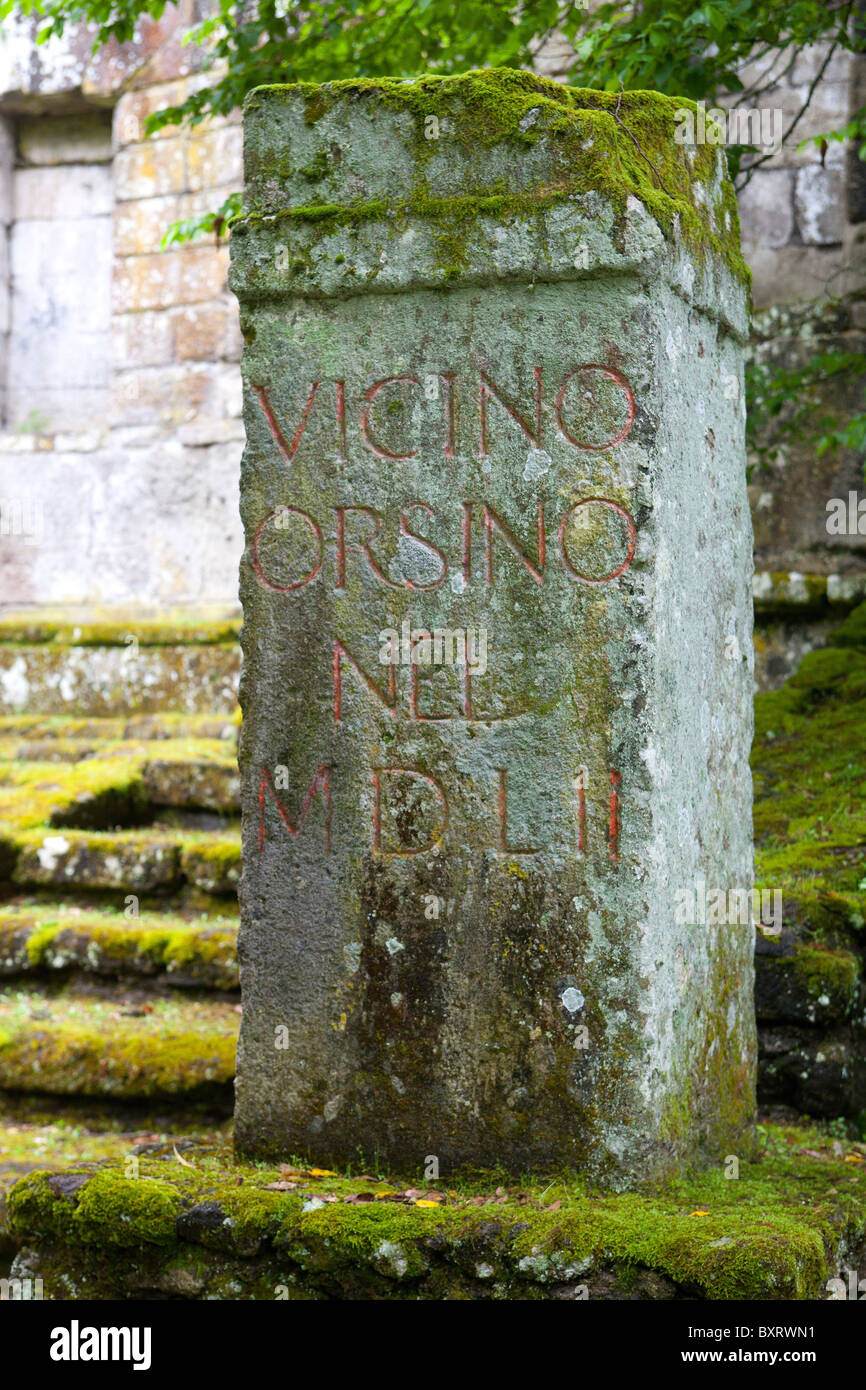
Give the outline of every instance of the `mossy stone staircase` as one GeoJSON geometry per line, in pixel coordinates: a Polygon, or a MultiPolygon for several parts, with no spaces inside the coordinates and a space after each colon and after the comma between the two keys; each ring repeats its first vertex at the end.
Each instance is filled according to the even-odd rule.
{"type": "Polygon", "coordinates": [[[122,1155],[140,1138],[180,1143],[222,1132],[230,1112],[240,1003],[236,949],[240,850],[237,745],[238,618],[209,613],[147,621],[127,615],[62,617],[37,613],[0,617],[0,1187],[35,1165],[61,1166],[77,1157],[122,1155]]]}

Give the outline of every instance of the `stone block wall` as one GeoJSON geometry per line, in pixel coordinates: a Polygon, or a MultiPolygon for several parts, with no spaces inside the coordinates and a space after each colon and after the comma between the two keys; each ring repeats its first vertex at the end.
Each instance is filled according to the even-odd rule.
{"type": "Polygon", "coordinates": [[[790,49],[774,52],[758,63],[747,66],[741,75],[746,86],[759,85],[763,94],[748,105],[781,111],[782,129],[787,131],[814,86],[809,108],[778,151],[770,153],[739,193],[744,253],[754,273],[754,305],[758,310],[774,304],[813,300],[849,291],[856,276],[856,261],[861,239],[857,210],[848,206],[849,163],[847,146],[836,142],[797,148],[802,142],[844,125],[853,113],[853,98],[861,61],[821,44],[796,52],[790,49]]]}
{"type": "Polygon", "coordinates": [[[4,25],[0,48],[0,267],[0,345],[3,389],[0,440],[0,603],[133,604],[154,608],[235,599],[240,538],[236,488],[242,438],[237,306],[226,288],[227,248],[214,238],[162,251],[159,246],[170,223],[213,209],[240,185],[241,129],[233,119],[182,132],[173,127],[145,140],[144,123],[150,112],[182,100],[199,77],[194,69],[197,50],[179,46],[181,34],[197,16],[186,4],[157,22],[143,21],[137,42],[91,57],[88,36],[78,29],[66,44],[35,48],[30,25],[4,25]]]}

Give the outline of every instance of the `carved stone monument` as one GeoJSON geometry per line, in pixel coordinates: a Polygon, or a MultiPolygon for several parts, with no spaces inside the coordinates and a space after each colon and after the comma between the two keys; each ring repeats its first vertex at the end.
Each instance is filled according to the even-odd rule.
{"type": "Polygon", "coordinates": [[[233,287],[241,303],[245,389],[242,741],[244,820],[241,956],[244,1007],[237,1081],[237,1146],[246,1155],[308,1154],[331,1166],[375,1155],[395,1167],[571,1167],[618,1188],[650,1180],[684,1161],[720,1161],[742,1141],[755,1104],[751,921],[695,922],[679,909],[689,895],[719,889],[738,904],[751,892],[751,529],[746,497],[741,366],[748,304],[734,197],[720,149],[678,145],[672,99],[571,90],[524,72],[494,71],[452,78],[259,88],[245,114],[246,212],[232,233],[233,287]]]}

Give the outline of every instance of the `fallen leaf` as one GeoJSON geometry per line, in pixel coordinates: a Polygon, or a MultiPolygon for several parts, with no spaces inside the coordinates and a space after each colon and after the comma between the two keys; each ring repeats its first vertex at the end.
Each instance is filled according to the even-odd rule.
{"type": "Polygon", "coordinates": [[[315,1178],[336,1176],[335,1172],[331,1170],[326,1170],[315,1168],[308,1169],[309,1176],[315,1178]]]}
{"type": "Polygon", "coordinates": [[[343,1199],[345,1203],[355,1204],[373,1202],[375,1199],[374,1194],[367,1192],[349,1194],[343,1199]]]}
{"type": "Polygon", "coordinates": [[[704,1209],[699,1209],[689,1213],[689,1215],[696,1216],[704,1216],[709,1214],[709,1211],[704,1209]]]}
{"type": "Polygon", "coordinates": [[[195,1165],[189,1162],[182,1157],[177,1150],[176,1146],[173,1145],[173,1152],[175,1157],[180,1164],[189,1168],[194,1169],[195,1165]]]}
{"type": "Polygon", "coordinates": [[[280,1191],[288,1191],[295,1190],[297,1186],[297,1183],[288,1181],[279,1181],[266,1185],[265,1190],[280,1191]]]}
{"type": "Polygon", "coordinates": [[[502,1197],[506,1195],[505,1189],[500,1186],[495,1189],[495,1196],[498,1198],[502,1197]]]}
{"type": "Polygon", "coordinates": [[[414,1204],[419,1207],[432,1208],[436,1208],[440,1203],[426,1199],[417,1199],[414,1204]]]}
{"type": "Polygon", "coordinates": [[[545,1210],[553,1212],[559,1210],[561,1207],[561,1199],[557,1199],[552,1203],[546,1205],[545,1210]]]}
{"type": "Polygon", "coordinates": [[[863,1163],[863,1157],[859,1154],[853,1153],[845,1156],[844,1161],[847,1163],[863,1163]]]}

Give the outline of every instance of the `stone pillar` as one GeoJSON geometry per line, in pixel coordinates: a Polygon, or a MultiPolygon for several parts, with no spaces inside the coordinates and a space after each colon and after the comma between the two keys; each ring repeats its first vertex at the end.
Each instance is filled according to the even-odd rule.
{"type": "Polygon", "coordinates": [[[242,769],[244,815],[241,964],[244,1007],[237,1080],[237,1147],[247,1155],[307,1154],[333,1167],[364,1155],[417,1174],[434,1155],[442,1174],[466,1164],[521,1170],[566,1164],[614,1187],[646,1181],[685,1161],[719,1161],[742,1145],[754,1105],[753,925],[718,922],[720,893],[751,890],[751,539],[743,445],[742,356],[748,301],[734,198],[719,149],[677,144],[674,100],[570,90],[528,73],[496,71],[451,78],[262,88],[249,97],[245,116],[246,218],[234,228],[232,286],[241,302],[247,443],[242,473],[244,646],[242,769]]]}

